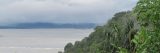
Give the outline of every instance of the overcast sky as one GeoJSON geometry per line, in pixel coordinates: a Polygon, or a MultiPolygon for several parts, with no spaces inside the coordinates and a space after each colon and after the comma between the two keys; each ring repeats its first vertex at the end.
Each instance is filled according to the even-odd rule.
{"type": "Polygon", "coordinates": [[[0,0],[0,24],[9,24],[14,23],[31,22],[42,22],[59,23],[104,23],[114,15],[114,13],[121,11],[130,10],[136,5],[137,0],[0,0]]]}

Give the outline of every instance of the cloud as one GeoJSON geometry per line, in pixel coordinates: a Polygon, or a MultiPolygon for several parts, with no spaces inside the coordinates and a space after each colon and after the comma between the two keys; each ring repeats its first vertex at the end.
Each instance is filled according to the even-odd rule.
{"type": "Polygon", "coordinates": [[[104,23],[109,19],[111,18],[114,13],[121,11],[128,10],[132,9],[135,5],[137,1],[135,0],[101,0],[2,0],[4,1],[0,1],[0,22],[1,24],[12,23],[29,22],[44,22],[61,23],[104,23]]]}

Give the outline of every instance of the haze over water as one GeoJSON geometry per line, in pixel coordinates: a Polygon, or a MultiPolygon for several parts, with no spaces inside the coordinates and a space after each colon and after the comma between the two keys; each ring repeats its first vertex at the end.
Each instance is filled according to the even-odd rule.
{"type": "Polygon", "coordinates": [[[94,29],[0,29],[0,53],[57,53],[59,51],[63,51],[64,46],[68,43],[70,42],[74,43],[76,40],[80,40],[83,39],[83,38],[88,36],[93,30],[94,29]]]}

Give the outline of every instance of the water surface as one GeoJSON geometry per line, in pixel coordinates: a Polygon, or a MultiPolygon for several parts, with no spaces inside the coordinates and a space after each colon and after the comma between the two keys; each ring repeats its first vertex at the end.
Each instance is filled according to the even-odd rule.
{"type": "Polygon", "coordinates": [[[88,36],[93,30],[91,29],[0,29],[0,53],[57,53],[59,51],[63,51],[64,46],[69,42],[73,42],[72,43],[75,41],[83,39],[83,38],[88,36]]]}

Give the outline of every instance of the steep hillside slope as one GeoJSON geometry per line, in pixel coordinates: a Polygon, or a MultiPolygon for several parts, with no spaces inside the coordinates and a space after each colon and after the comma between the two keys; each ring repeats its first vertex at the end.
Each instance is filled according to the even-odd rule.
{"type": "Polygon", "coordinates": [[[116,13],[112,19],[107,22],[108,23],[103,26],[98,26],[94,29],[96,30],[90,34],[89,37],[87,37],[80,41],[76,41],[74,45],[72,43],[68,43],[64,49],[65,50],[64,53],[117,53],[117,50],[118,52],[120,48],[127,48],[127,50],[131,52],[131,50],[135,49],[134,48],[134,45],[131,40],[137,32],[139,28],[139,24],[138,26],[135,16],[129,11],[125,12],[122,12],[116,13]]]}

